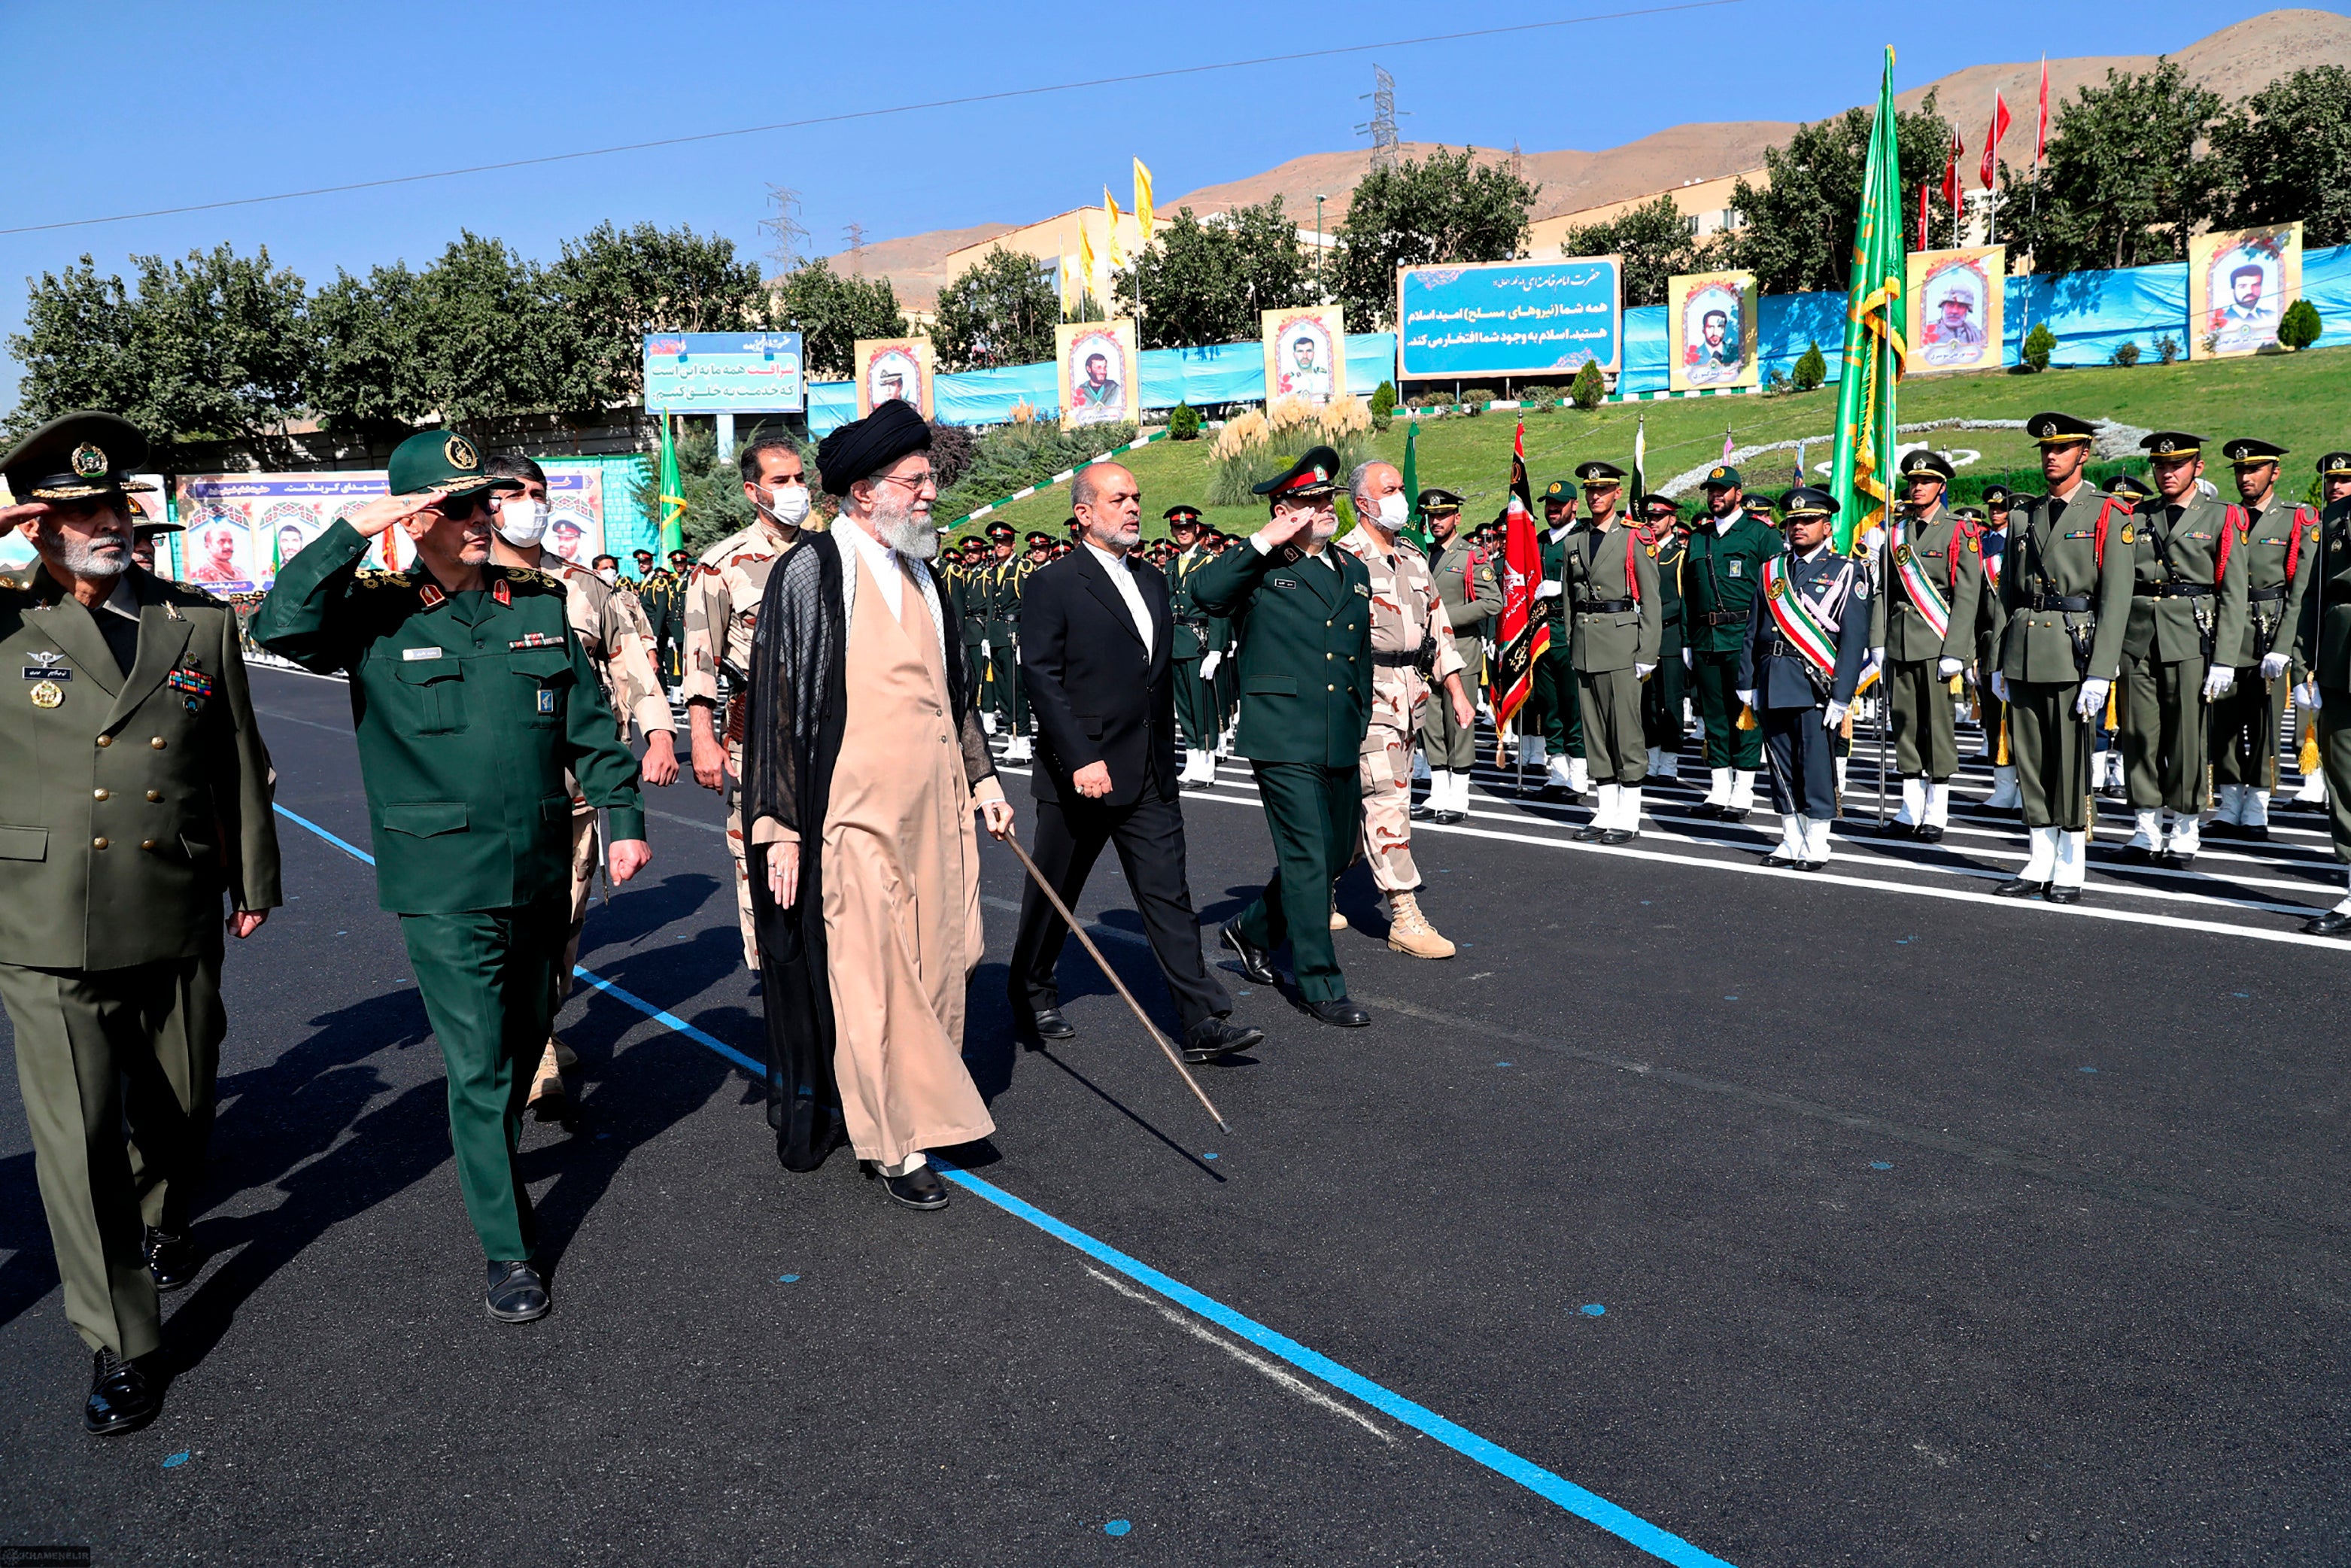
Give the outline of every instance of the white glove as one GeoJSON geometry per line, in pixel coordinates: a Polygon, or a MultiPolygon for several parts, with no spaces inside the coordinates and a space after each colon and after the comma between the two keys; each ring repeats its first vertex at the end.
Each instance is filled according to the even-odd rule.
{"type": "Polygon", "coordinates": [[[1869,663],[1883,668],[1885,663],[1886,655],[1886,649],[1881,645],[1870,649],[1868,658],[1869,663]]]}
{"type": "Polygon", "coordinates": [[[2005,703],[2011,701],[2009,684],[2003,673],[1995,670],[1991,676],[1991,685],[1993,695],[1997,700],[2005,703]]]}
{"type": "Polygon", "coordinates": [[[1754,706],[1756,693],[1751,689],[1739,690],[1736,695],[1742,705],[1751,709],[1754,706]]]}
{"type": "Polygon", "coordinates": [[[1841,727],[1850,710],[1850,704],[1833,701],[1826,706],[1823,716],[1824,727],[1833,731],[1841,727]]]}
{"type": "Polygon", "coordinates": [[[1681,658],[1686,669],[1694,669],[1694,659],[1693,651],[1686,645],[1681,651],[1681,658]]]}
{"type": "Polygon", "coordinates": [[[2216,665],[2210,670],[2202,687],[2203,697],[2208,701],[2225,696],[2233,689],[2235,679],[2234,670],[2225,665],[2216,665]]]}
{"type": "Polygon", "coordinates": [[[1947,680],[1953,676],[1960,674],[1964,667],[1963,662],[1957,658],[1946,656],[1939,659],[1938,664],[1938,678],[1947,680]]]}
{"type": "Polygon", "coordinates": [[[1212,651],[1204,656],[1200,664],[1200,678],[1204,680],[1213,679],[1217,671],[1220,666],[1223,656],[1221,651],[1212,651]]]}
{"type": "Polygon", "coordinates": [[[1541,582],[1536,596],[1538,600],[1546,599],[1558,596],[1562,591],[1562,583],[1557,580],[1546,580],[1541,582]]]}
{"type": "Polygon", "coordinates": [[[2085,680],[2082,684],[2075,706],[2076,716],[2085,719],[2095,719],[2102,716],[2111,685],[2108,680],[2093,678],[2085,680]]]}
{"type": "Polygon", "coordinates": [[[2291,659],[2287,653],[2273,652],[2263,656],[2260,665],[2261,677],[2266,682],[2274,680],[2285,671],[2291,659]]]}
{"type": "Polygon", "coordinates": [[[983,660],[991,656],[991,643],[984,638],[978,645],[978,653],[983,660]]]}
{"type": "Polygon", "coordinates": [[[2310,711],[2319,711],[2323,706],[2317,683],[2313,678],[2293,688],[2292,694],[2293,699],[2297,705],[2310,711]]]}
{"type": "Polygon", "coordinates": [[[1657,666],[1654,664],[1642,664],[1636,662],[1635,667],[1637,680],[1646,680],[1657,666]]]}

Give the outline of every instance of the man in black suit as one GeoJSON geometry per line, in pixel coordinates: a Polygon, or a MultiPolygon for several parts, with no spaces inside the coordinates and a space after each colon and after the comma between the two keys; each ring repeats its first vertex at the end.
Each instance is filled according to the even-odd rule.
{"type": "MultiPolygon", "coordinates": [[[[1135,553],[1140,538],[1139,486],[1129,470],[1102,462],[1075,475],[1071,492],[1083,542],[1069,555],[1035,571],[1022,588],[1020,664],[1040,739],[1031,781],[1038,810],[1034,861],[1072,910],[1103,845],[1113,844],[1180,1019],[1186,1059],[1201,1062],[1259,1042],[1263,1033],[1228,1022],[1232,1001],[1206,967],[1186,876],[1174,706],[1171,594],[1165,574],[1135,553]]],[[[1013,1014],[1046,1040],[1070,1039],[1076,1031],[1061,1012],[1055,970],[1068,928],[1033,883],[1025,891],[1008,986],[1013,1014]]]]}

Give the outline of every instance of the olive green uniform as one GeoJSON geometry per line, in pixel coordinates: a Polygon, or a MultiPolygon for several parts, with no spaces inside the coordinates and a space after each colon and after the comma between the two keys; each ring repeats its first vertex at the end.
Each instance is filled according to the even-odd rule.
{"type": "Polygon", "coordinates": [[[1778,532],[1741,510],[1727,528],[1711,517],[1699,517],[1690,536],[1681,572],[1685,635],[1691,654],[1692,695],[1704,730],[1706,763],[1715,769],[1732,768],[1750,776],[1761,768],[1761,729],[1738,729],[1737,674],[1751,605],[1762,562],[1779,553],[1784,544],[1778,532]]]}
{"type": "Polygon", "coordinates": [[[1558,529],[1538,526],[1541,588],[1557,586],[1559,591],[1539,599],[1534,611],[1539,622],[1550,625],[1548,651],[1532,662],[1529,696],[1519,721],[1521,735],[1541,735],[1546,758],[1584,756],[1584,747],[1573,663],[1570,650],[1571,619],[1564,574],[1572,542],[1586,529],[1581,522],[1558,529]]]}
{"type": "MultiPolygon", "coordinates": [[[[1432,573],[1462,665],[1463,690],[1474,697],[1484,677],[1484,658],[1479,630],[1486,618],[1500,613],[1504,597],[1492,560],[1458,530],[1439,554],[1432,573]]],[[[1434,700],[1425,705],[1419,734],[1431,768],[1468,774],[1475,768],[1475,727],[1459,726],[1448,701],[1434,700]]]]}
{"type": "Polygon", "coordinates": [[[1651,535],[1650,553],[1657,570],[1661,632],[1656,671],[1645,685],[1643,695],[1644,730],[1652,767],[1667,778],[1675,777],[1683,732],[1683,712],[1688,684],[1682,653],[1686,643],[1685,604],[1679,580],[1687,552],[1687,540],[1678,529],[1667,525],[1660,538],[1651,535]]]}
{"type": "Polygon", "coordinates": [[[483,567],[483,590],[445,595],[429,574],[360,571],[371,542],[340,519],[285,568],[254,620],[260,644],[315,672],[348,671],[382,907],[398,915],[423,1000],[445,1061],[452,1139],[468,1213],[489,1260],[528,1260],[533,1253],[532,1215],[515,1157],[531,1068],[549,1033],[568,921],[571,806],[567,767],[590,806],[609,810],[616,842],[645,836],[634,758],[622,742],[593,664],[569,625],[562,583],[538,570],[483,567]]]}
{"type": "Polygon", "coordinates": [[[2198,497],[2182,507],[2155,500],[2135,514],[2134,597],[2125,643],[2118,714],[2128,800],[2140,813],[2160,808],[2192,818],[2207,806],[2208,728],[2212,715],[2201,691],[2215,650],[2240,651],[2247,632],[2247,553],[2231,548],[2225,576],[2218,569],[2230,507],[2216,498],[2198,497]]]}
{"type": "Polygon", "coordinates": [[[17,1072],[68,1320],[89,1346],[135,1360],[160,1344],[158,1296],[142,1253],[142,1226],[185,1234],[213,1123],[214,1080],[225,1023],[219,990],[225,909],[264,911],[280,904],[278,852],[270,802],[270,763],[249,700],[235,613],[222,601],[131,568],[118,589],[135,621],[105,604],[87,610],[40,564],[0,579],[0,995],[14,1026],[17,1072]]]}
{"type": "Polygon", "coordinates": [[[975,579],[979,601],[984,612],[983,638],[987,644],[987,706],[1006,732],[1015,737],[1028,733],[1029,705],[1019,664],[1018,640],[1022,587],[1035,568],[1021,555],[985,565],[975,579]]]}
{"type": "Polygon", "coordinates": [[[2351,499],[2332,504],[2322,514],[2319,549],[2296,625],[2295,658],[2319,690],[2318,738],[2326,786],[2332,842],[2338,860],[2351,861],[2351,499]]]}
{"type": "Polygon", "coordinates": [[[1352,861],[1359,831],[1359,755],[1369,724],[1373,697],[1370,577],[1361,559],[1330,546],[1310,556],[1292,544],[1264,552],[1244,540],[1201,569],[1192,579],[1194,600],[1215,614],[1248,613],[1248,633],[1238,654],[1239,711],[1237,747],[1252,763],[1278,863],[1259,897],[1234,923],[1248,943],[1270,951],[1289,941],[1300,993],[1310,1001],[1334,1001],[1347,995],[1328,925],[1331,884],[1352,861]]]}
{"type": "Polygon", "coordinates": [[[1176,715],[1183,747],[1188,751],[1214,753],[1222,727],[1213,685],[1199,674],[1203,661],[1229,629],[1229,623],[1212,620],[1193,598],[1191,580],[1214,556],[1196,542],[1170,561],[1166,574],[1170,589],[1172,633],[1170,649],[1176,715]]]}
{"type": "Polygon", "coordinates": [[[2076,715],[2075,705],[2085,678],[2112,682],[2118,674],[2129,612],[2135,533],[2129,510],[2085,482],[2068,501],[2048,497],[2022,497],[2012,507],[2000,588],[2003,625],[1996,667],[2006,682],[2010,752],[2016,773],[2025,827],[2085,834],[2091,823],[2091,720],[2076,715]],[[2106,519],[2102,563],[2098,532],[2102,510],[2106,519]]]}
{"type": "Polygon", "coordinates": [[[2213,783],[2220,788],[2269,792],[2275,789],[2279,742],[2294,673],[2263,682],[2259,667],[2266,654],[2293,654],[2304,597],[2313,574],[2318,521],[2314,509],[2285,501],[2274,494],[2263,508],[2244,507],[2247,523],[2231,549],[2245,558],[2247,606],[2243,636],[2235,648],[2217,648],[2215,656],[2236,670],[2235,687],[2212,704],[2210,745],[2213,783]]]}
{"type": "Polygon", "coordinates": [[[1570,538],[1563,569],[1571,615],[1571,650],[1583,724],[1584,754],[1594,784],[1637,786],[1647,777],[1647,742],[1642,710],[1643,681],[1638,669],[1656,665],[1662,641],[1657,569],[1635,527],[1618,520],[1604,530],[1586,527],[1570,538]]]}
{"type": "Polygon", "coordinates": [[[1959,771],[1953,676],[1940,674],[1941,660],[1956,661],[1963,668],[1974,656],[1984,576],[1980,538],[1973,525],[1937,505],[1925,516],[1903,519],[1903,538],[1881,573],[1883,591],[1876,596],[1872,645],[1885,650],[1885,686],[1897,773],[1907,779],[1923,777],[1939,787],[1959,771]],[[1929,589],[1942,596],[1946,615],[1945,629],[1938,632],[1906,580],[1905,562],[1915,566],[1929,589]]]}

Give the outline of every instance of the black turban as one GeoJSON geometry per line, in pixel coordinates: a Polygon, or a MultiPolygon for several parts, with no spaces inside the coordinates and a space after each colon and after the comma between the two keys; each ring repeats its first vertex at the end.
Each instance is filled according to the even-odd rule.
{"type": "Polygon", "coordinates": [[[929,425],[911,405],[899,398],[884,402],[866,417],[841,426],[821,440],[816,458],[825,493],[837,497],[845,496],[852,483],[874,475],[910,453],[929,450],[933,443],[929,425]]]}

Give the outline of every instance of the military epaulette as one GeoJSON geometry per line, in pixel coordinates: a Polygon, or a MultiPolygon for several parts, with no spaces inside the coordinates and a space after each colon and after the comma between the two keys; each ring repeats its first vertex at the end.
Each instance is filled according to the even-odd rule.
{"type": "MultiPolygon", "coordinates": [[[[235,601],[217,596],[202,586],[178,580],[161,580],[162,586],[176,591],[176,602],[211,608],[226,608],[235,601]]],[[[257,594],[256,599],[266,595],[257,594]]]]}
{"type": "Polygon", "coordinates": [[[528,568],[502,568],[504,576],[508,581],[558,592],[566,591],[566,585],[560,578],[539,570],[528,568]]]}
{"type": "Polygon", "coordinates": [[[407,572],[368,570],[358,572],[353,580],[356,586],[372,589],[409,588],[414,585],[413,576],[407,572]]]}

